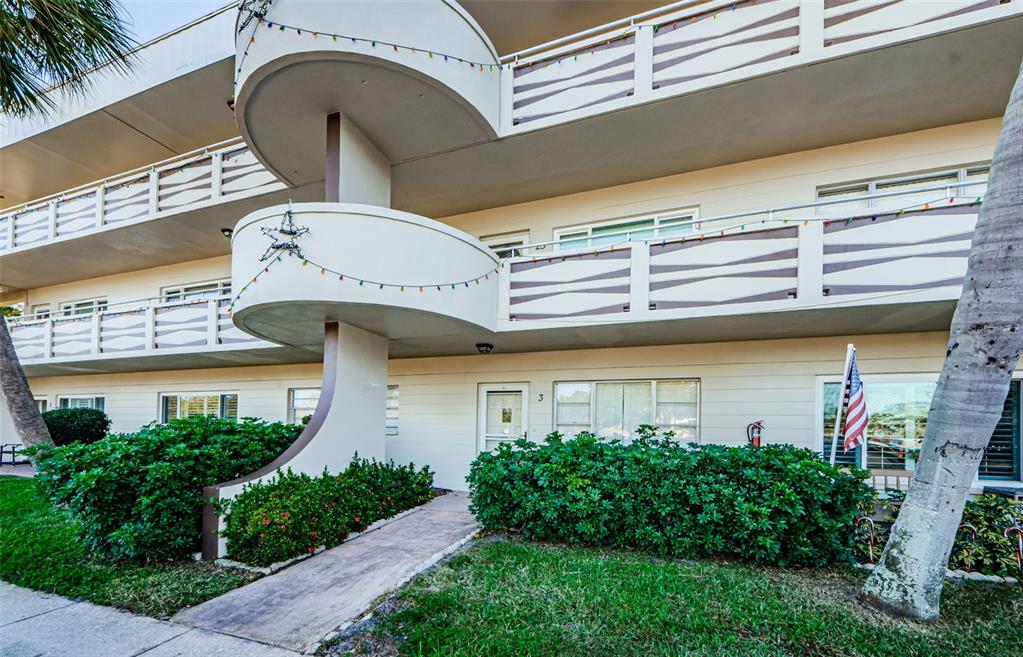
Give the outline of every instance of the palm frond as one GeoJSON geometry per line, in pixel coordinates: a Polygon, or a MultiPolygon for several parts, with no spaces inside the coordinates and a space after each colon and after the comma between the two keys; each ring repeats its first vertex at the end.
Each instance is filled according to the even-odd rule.
{"type": "Polygon", "coordinates": [[[69,96],[82,95],[91,85],[86,73],[104,64],[119,72],[126,72],[131,66],[135,42],[129,35],[119,12],[120,6],[118,0],[0,0],[0,109],[6,114],[17,117],[52,111],[58,107],[53,95],[57,87],[69,96]]]}

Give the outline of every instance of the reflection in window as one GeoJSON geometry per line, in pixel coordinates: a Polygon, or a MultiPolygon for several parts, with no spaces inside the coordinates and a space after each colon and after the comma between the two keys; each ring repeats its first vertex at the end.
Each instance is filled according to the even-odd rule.
{"type": "Polygon", "coordinates": [[[662,433],[673,431],[677,440],[690,441],[698,439],[698,414],[699,382],[695,380],[561,382],[555,383],[555,430],[568,437],[572,437],[583,431],[591,431],[599,436],[619,438],[627,440],[634,438],[636,429],[643,424],[657,425],[662,433]]]}
{"type": "MultiPolygon", "coordinates": [[[[848,453],[843,452],[841,435],[836,452],[836,463],[885,470],[915,470],[926,428],[927,416],[936,387],[936,381],[890,381],[865,379],[864,389],[869,417],[865,455],[862,446],[848,453]]],[[[980,479],[1019,479],[1021,463],[1020,434],[1020,381],[1014,381],[1011,386],[1001,418],[993,434],[981,463],[978,475],[980,479]]],[[[823,398],[823,456],[830,459],[831,445],[841,383],[824,383],[823,398]]]]}

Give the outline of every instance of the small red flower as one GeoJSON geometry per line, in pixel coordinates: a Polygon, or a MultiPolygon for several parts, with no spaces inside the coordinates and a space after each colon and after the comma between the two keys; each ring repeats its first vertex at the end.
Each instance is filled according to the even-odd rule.
{"type": "Polygon", "coordinates": [[[284,512],[281,512],[281,517],[285,519],[287,519],[290,517],[290,513],[286,511],[282,511],[284,512]]]}
{"type": "Polygon", "coordinates": [[[359,517],[355,517],[354,520],[357,524],[361,522],[361,518],[359,517]]]}
{"type": "Polygon", "coordinates": [[[268,517],[264,517],[263,520],[263,525],[269,525],[271,521],[270,520],[268,517]]]}
{"type": "Polygon", "coordinates": [[[264,539],[267,538],[267,534],[266,533],[262,533],[261,532],[260,537],[264,539]]]}
{"type": "Polygon", "coordinates": [[[311,546],[307,548],[308,553],[312,554],[314,552],[314,548],[315,547],[311,546]]]}

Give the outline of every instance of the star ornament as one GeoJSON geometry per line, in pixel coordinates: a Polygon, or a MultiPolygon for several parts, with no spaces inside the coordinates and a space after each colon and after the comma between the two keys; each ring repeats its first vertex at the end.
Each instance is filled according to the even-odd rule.
{"type": "Polygon", "coordinates": [[[261,263],[268,260],[284,250],[294,256],[303,257],[302,251],[296,240],[310,232],[309,227],[295,225],[290,202],[289,206],[282,217],[280,225],[276,227],[262,227],[260,231],[272,241],[260,259],[261,263]]]}

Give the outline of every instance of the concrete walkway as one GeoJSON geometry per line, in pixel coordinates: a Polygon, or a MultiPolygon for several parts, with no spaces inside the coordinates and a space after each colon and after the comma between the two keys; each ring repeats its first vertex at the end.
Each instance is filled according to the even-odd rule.
{"type": "Polygon", "coordinates": [[[435,499],[422,507],[327,551],[205,603],[177,613],[174,622],[302,652],[311,649],[329,632],[356,619],[369,609],[378,598],[392,591],[466,542],[479,529],[468,509],[467,495],[453,493],[435,499]]]}
{"type": "Polygon", "coordinates": [[[0,657],[292,657],[315,647],[326,634],[362,616],[379,597],[392,591],[463,544],[478,530],[465,495],[455,493],[434,499],[430,503],[364,533],[346,543],[200,605],[180,612],[170,621],[162,621],[109,608],[37,592],[0,582],[0,657]]]}
{"type": "Polygon", "coordinates": [[[297,657],[297,652],[175,623],[132,614],[105,607],[42,593],[0,582],[0,654],[4,657],[149,657],[297,657]]]}

